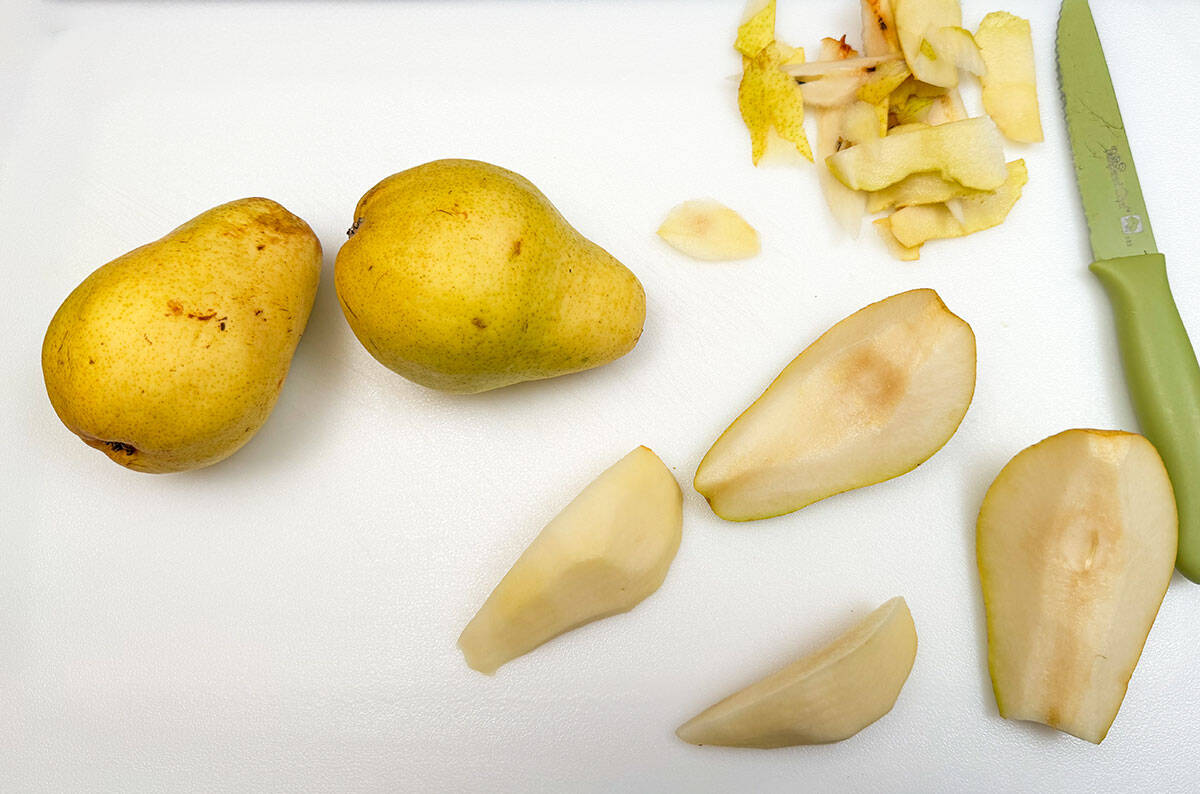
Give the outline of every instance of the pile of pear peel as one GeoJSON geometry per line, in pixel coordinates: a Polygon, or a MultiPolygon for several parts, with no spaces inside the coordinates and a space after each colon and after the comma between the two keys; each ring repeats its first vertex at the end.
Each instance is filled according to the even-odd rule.
{"type": "MultiPolygon", "coordinates": [[[[862,53],[847,43],[846,37],[822,39],[818,60],[807,62],[804,51],[781,42],[775,36],[776,0],[750,0],[734,44],[744,63],[737,104],[750,135],[752,161],[757,166],[770,149],[785,142],[810,161],[815,157],[805,129],[805,109],[817,110],[816,156],[820,159],[819,181],[832,215],[849,234],[857,237],[866,214],[888,213],[873,224],[892,255],[906,262],[918,259],[924,242],[967,235],[1001,224],[1020,196],[1028,174],[1023,160],[1005,161],[1003,138],[1024,143],[1042,141],[1029,22],[1006,12],[988,13],[974,34],[963,28],[960,0],[862,0],[862,53]],[[985,116],[969,117],[958,90],[960,71],[978,77],[985,116]]],[[[758,249],[744,230],[723,222],[700,223],[677,207],[659,232],[669,243],[700,259],[744,258],[758,249]],[[681,229],[690,230],[688,246],[680,245],[681,229]]],[[[714,203],[707,211],[713,219],[732,212],[714,203]]]]}
{"type": "MultiPolygon", "coordinates": [[[[43,341],[42,364],[49,399],[63,424],[123,467],[146,472],[186,471],[219,462],[248,442],[273,409],[318,290],[322,247],[309,225],[273,201],[253,197],[218,206],[94,271],[59,306],[43,341]]],[[[335,266],[335,288],[349,327],[377,361],[416,383],[447,392],[474,393],[611,363],[637,345],[645,317],[645,291],[632,271],[574,229],[527,179],[497,166],[470,160],[438,160],[389,176],[363,195],[335,266]]],[[[739,97],[757,163],[773,130],[811,157],[802,122],[805,104],[821,107],[819,149],[829,206],[850,227],[867,211],[896,210],[875,223],[899,255],[913,259],[924,240],[969,233],[1003,221],[1027,178],[1022,160],[1005,163],[1000,132],[1018,141],[1040,140],[1028,24],[1008,14],[989,14],[974,37],[962,28],[958,0],[863,0],[865,56],[830,38],[814,64],[774,38],[774,0],[754,4],[736,38],[746,66],[739,97]],[[955,87],[960,68],[981,76],[988,117],[965,118],[955,87]]],[[[1139,434],[1076,428],[1017,453],[989,488],[977,520],[977,560],[987,616],[989,670],[1001,716],[1044,723],[1097,744],[1106,737],[1173,574],[1178,520],[1171,485],[1155,448],[1139,434]]],[[[721,519],[743,522],[789,514],[817,501],[903,475],[929,459],[953,437],[973,401],[976,379],[975,333],[930,289],[913,289],[868,305],[835,324],[803,349],[713,443],[696,469],[692,485],[721,519]]],[[[640,446],[605,470],[539,532],[468,623],[457,640],[469,667],[488,674],[567,631],[632,609],[663,585],[682,539],[683,495],[675,476],[653,451],[640,446]]],[[[915,663],[918,635],[907,602],[896,596],[830,642],[719,701],[679,727],[676,735],[693,744],[764,748],[836,742],[854,735],[891,711],[915,663]]],[[[658,231],[666,241],[698,259],[734,259],[758,253],[758,235],[737,213],[711,200],[677,206],[658,231]]]]}

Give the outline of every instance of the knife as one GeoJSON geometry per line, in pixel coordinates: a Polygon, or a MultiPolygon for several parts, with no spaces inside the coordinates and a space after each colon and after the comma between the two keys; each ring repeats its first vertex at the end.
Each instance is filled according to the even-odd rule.
{"type": "Polygon", "coordinates": [[[1057,31],[1057,58],[1068,131],[1095,263],[1089,267],[1103,285],[1112,305],[1126,381],[1143,434],[1155,445],[1165,464],[1174,489],[1179,519],[1178,571],[1191,580],[1200,583],[1200,367],[1170,291],[1163,256],[1158,253],[1101,44],[1087,0],[1063,0],[1057,31]]]}

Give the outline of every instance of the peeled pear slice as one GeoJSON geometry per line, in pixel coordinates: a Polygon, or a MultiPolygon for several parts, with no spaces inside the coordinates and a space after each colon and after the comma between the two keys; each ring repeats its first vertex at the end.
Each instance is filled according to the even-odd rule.
{"type": "Polygon", "coordinates": [[[709,199],[687,201],[678,205],[671,210],[657,231],[658,235],[674,248],[695,259],[710,261],[727,261],[753,257],[761,251],[758,232],[736,212],[719,202],[709,199]]]}
{"type": "Polygon", "coordinates": [[[693,744],[763,748],[832,743],[849,738],[891,711],[914,663],[918,641],[912,616],[903,597],[892,598],[831,643],[717,703],[678,728],[676,734],[682,740],[693,744]]]}
{"type": "Polygon", "coordinates": [[[862,38],[866,55],[873,56],[902,53],[896,32],[891,0],[861,0],[862,22],[862,38]]]}
{"type": "Polygon", "coordinates": [[[942,447],[958,428],[974,393],[976,363],[975,338],[969,326],[947,309],[934,290],[918,288],[870,305],[839,322],[796,357],[750,407],[727,428],[700,462],[693,484],[719,517],[740,522],[789,513],[837,493],[890,479],[912,470],[942,447]]]}
{"type": "Polygon", "coordinates": [[[960,202],[959,218],[947,204],[934,204],[904,207],[890,216],[892,232],[901,244],[908,247],[918,246],[931,239],[941,239],[965,236],[997,225],[1003,222],[1021,195],[1028,176],[1024,160],[1017,160],[1008,164],[1008,175],[1003,185],[993,191],[976,191],[964,194],[951,200],[960,202]]]}
{"type": "Polygon", "coordinates": [[[992,12],[984,18],[975,37],[987,70],[981,79],[982,89],[981,98],[985,110],[1006,136],[1013,140],[1025,142],[1041,142],[1043,138],[1037,94],[1032,40],[1029,21],[1005,12],[992,12]]]}
{"type": "Polygon", "coordinates": [[[543,529],[503,578],[461,634],[458,644],[471,668],[490,675],[502,665],[561,634],[595,620],[628,611],[660,587],[681,541],[682,495],[674,476],[651,450],[640,446],[596,478],[543,529]]]}
{"type": "Polygon", "coordinates": [[[977,525],[977,557],[987,617],[989,669],[1001,717],[1039,722],[1093,743],[1102,742],[1115,718],[1172,575],[1177,545],[1177,511],[1168,475],[1154,447],[1142,436],[1126,432],[1074,429],[1055,435],[1019,453],[1002,470],[985,495],[977,525]]]}
{"type": "Polygon", "coordinates": [[[978,190],[991,190],[1000,186],[1007,176],[1002,138],[994,123],[984,116],[928,127],[901,135],[892,135],[845,149],[827,158],[826,163],[837,178],[851,188],[871,191],[880,190],[914,173],[935,171],[945,178],[978,190]]]}
{"type": "MultiPolygon", "coordinates": [[[[926,46],[926,57],[921,57],[928,33],[943,27],[962,27],[962,12],[959,0],[893,0],[893,11],[898,39],[905,59],[916,78],[924,83],[936,85],[948,85],[937,81],[945,77],[937,60],[928,57],[930,53],[926,46]]],[[[957,73],[954,72],[954,82],[947,84],[952,86],[957,84],[957,73]]]]}

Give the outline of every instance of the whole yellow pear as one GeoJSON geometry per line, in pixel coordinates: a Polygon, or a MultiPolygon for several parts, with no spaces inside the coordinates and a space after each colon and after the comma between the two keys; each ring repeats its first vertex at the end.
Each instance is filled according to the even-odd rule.
{"type": "Polygon", "coordinates": [[[58,416],[70,430],[123,466],[142,472],[172,472],[204,467],[227,457],[248,441],[270,414],[290,366],[292,355],[306,324],[318,286],[322,256],[320,243],[307,224],[278,204],[265,198],[247,198],[218,206],[194,218],[157,241],[131,251],[96,270],[69,295],[51,321],[43,343],[42,366],[48,395],[58,416]]]}
{"type": "Polygon", "coordinates": [[[335,283],[345,317],[358,339],[377,360],[410,380],[431,388],[473,394],[523,381],[557,376],[606,364],[632,349],[640,336],[645,316],[645,294],[636,276],[610,254],[577,232],[535,186],[518,174],[487,163],[470,160],[438,160],[390,176],[368,191],[357,204],[354,225],[336,260],[335,283]]]}

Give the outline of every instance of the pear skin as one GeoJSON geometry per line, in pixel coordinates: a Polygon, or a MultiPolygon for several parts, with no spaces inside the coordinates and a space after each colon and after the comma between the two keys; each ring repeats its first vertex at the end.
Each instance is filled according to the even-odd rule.
{"type": "Polygon", "coordinates": [[[141,472],[175,472],[208,466],[227,457],[247,442],[265,421],[275,404],[312,306],[320,277],[321,247],[310,226],[278,204],[265,198],[247,198],[218,206],[194,218],[157,241],[135,249],[94,271],[69,295],[51,320],[42,348],[42,366],[48,396],[61,421],[82,440],[125,467],[141,472]]]}
{"type": "Polygon", "coordinates": [[[335,282],[344,315],[359,341],[382,364],[416,383],[449,392],[476,393],[523,381],[553,377],[606,364],[630,351],[639,339],[645,316],[645,294],[637,277],[609,253],[577,232],[534,185],[518,174],[490,164],[469,160],[436,160],[389,177],[368,191],[357,205],[351,236],[337,254],[335,282]]]}

